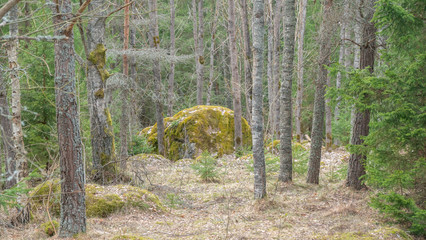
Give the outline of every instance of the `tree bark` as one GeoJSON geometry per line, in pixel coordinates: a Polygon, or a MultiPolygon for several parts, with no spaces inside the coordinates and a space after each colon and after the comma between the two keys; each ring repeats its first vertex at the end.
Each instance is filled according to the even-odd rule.
{"type": "MultiPolygon", "coordinates": [[[[169,117],[173,115],[174,95],[174,83],[175,67],[175,63],[173,59],[170,64],[170,72],[168,80],[168,112],[167,114],[169,117]]],[[[170,53],[173,57],[174,56],[176,55],[175,48],[175,7],[174,0],[170,0],[170,53]]]]}
{"type": "Polygon", "coordinates": [[[331,24],[332,11],[331,11],[333,0],[326,0],[323,4],[323,18],[320,30],[320,50],[318,64],[319,62],[319,73],[318,78],[315,83],[316,87],[315,91],[314,110],[311,139],[311,147],[308,171],[307,183],[319,184],[319,178],[321,155],[321,151],[323,135],[324,114],[325,108],[324,93],[325,95],[325,86],[328,72],[325,66],[328,66],[330,62],[329,58],[331,53],[331,44],[330,42],[333,28],[331,24]]]}
{"type": "Polygon", "coordinates": [[[214,79],[214,63],[215,49],[216,31],[218,18],[219,12],[219,5],[220,1],[216,1],[215,10],[214,20],[213,21],[211,31],[211,37],[210,56],[209,82],[207,96],[206,105],[210,105],[211,103],[211,96],[213,87],[214,79]]]}
{"type": "Polygon", "coordinates": [[[53,23],[55,27],[55,35],[67,37],[66,39],[62,39],[55,42],[55,86],[57,126],[60,157],[61,185],[61,215],[59,237],[71,237],[75,234],[86,231],[85,181],[84,167],[82,157],[82,146],[80,134],[80,128],[79,115],[76,96],[75,61],[74,52],[74,40],[72,31],[65,36],[65,28],[73,17],[71,0],[58,0],[57,4],[53,7],[54,10],[53,23]]]}
{"type": "Polygon", "coordinates": [[[114,137],[110,115],[105,96],[106,82],[109,76],[109,74],[105,68],[105,52],[106,50],[104,46],[105,42],[105,18],[102,16],[106,14],[104,8],[105,0],[92,0],[88,7],[88,10],[97,12],[96,16],[89,19],[86,31],[88,52],[87,84],[90,120],[92,151],[92,160],[93,166],[96,172],[94,178],[95,182],[100,183],[105,183],[105,180],[111,180],[115,173],[115,164],[110,163],[115,161],[114,137]]]}
{"type": "MultiPolygon", "coordinates": [[[[197,57],[196,62],[197,84],[197,105],[202,105],[203,103],[203,92],[204,72],[204,61],[205,63],[204,54],[204,40],[203,42],[204,29],[203,24],[204,26],[203,19],[203,0],[198,0],[198,29],[196,29],[197,33],[196,50],[196,55],[197,57]]],[[[193,5],[194,9],[195,9],[194,13],[196,14],[196,5],[193,5]]],[[[195,3],[195,0],[192,2],[195,3]]]]}
{"type": "Polygon", "coordinates": [[[10,0],[5,4],[4,4],[2,8],[0,10],[0,19],[2,19],[10,10],[12,8],[21,1],[19,0],[10,0]]]}
{"type": "MultiPolygon", "coordinates": [[[[160,60],[157,58],[153,60],[153,70],[155,90],[155,94],[154,99],[156,107],[157,132],[158,153],[164,156],[165,152],[164,143],[164,132],[163,111],[162,96],[161,77],[161,73],[160,60]]],[[[149,0],[150,17],[151,21],[150,26],[150,35],[149,40],[151,48],[159,49],[160,45],[160,40],[159,35],[157,15],[157,0],[149,0]]]]}
{"type": "Polygon", "coordinates": [[[297,50],[298,58],[297,75],[298,79],[297,82],[296,105],[295,114],[296,138],[299,143],[302,139],[301,122],[301,117],[304,86],[304,58],[303,54],[304,46],[304,39],[306,20],[306,16],[307,0],[300,0],[299,8],[298,25],[298,52],[297,50]]]}
{"type": "MultiPolygon", "coordinates": [[[[18,182],[28,175],[27,163],[25,147],[24,146],[21,115],[21,93],[20,84],[18,57],[19,39],[14,39],[9,42],[8,53],[8,57],[10,73],[11,86],[12,90],[11,97],[11,109],[12,119],[13,141],[15,150],[16,169],[18,172],[18,174],[13,176],[17,177],[16,182],[18,182]]],[[[9,15],[11,23],[9,27],[10,36],[15,37],[19,36],[18,29],[18,9],[16,5],[10,9],[9,15]]]]}
{"type": "MultiPolygon", "coordinates": [[[[375,0],[371,0],[365,3],[363,14],[364,18],[362,24],[362,37],[360,51],[360,69],[364,69],[369,68],[370,73],[374,73],[374,67],[376,48],[376,29],[373,22],[371,21],[374,14],[374,8],[375,0]]],[[[365,186],[360,178],[365,174],[365,166],[366,155],[359,153],[351,153],[349,160],[348,175],[346,184],[347,186],[358,190],[364,188],[365,186]]],[[[351,139],[351,145],[362,145],[364,142],[363,138],[369,134],[370,111],[365,109],[355,109],[355,121],[353,127],[353,135],[351,139]]],[[[368,96],[363,96],[364,98],[368,98],[368,96]]]]}
{"type": "Polygon", "coordinates": [[[252,54],[250,36],[249,29],[248,16],[247,1],[245,0],[241,0],[242,12],[242,28],[244,43],[244,62],[245,84],[245,91],[246,101],[247,115],[247,119],[249,119],[249,125],[252,114],[252,71],[251,67],[252,63],[252,54]]]}
{"type": "Polygon", "coordinates": [[[253,73],[254,77],[253,86],[252,133],[254,168],[254,199],[260,199],[266,197],[266,175],[265,168],[264,147],[263,140],[264,142],[263,125],[263,89],[262,85],[263,79],[263,67],[264,37],[264,0],[255,0],[253,7],[253,40],[254,60],[253,73]]]}
{"type": "Polygon", "coordinates": [[[283,78],[280,91],[280,135],[280,167],[279,180],[283,182],[288,182],[292,181],[292,146],[291,142],[292,138],[292,83],[293,69],[295,31],[296,20],[295,13],[295,0],[285,0],[283,13],[284,17],[284,40],[285,44],[284,47],[283,70],[283,78]]]}
{"type": "Polygon", "coordinates": [[[231,64],[232,86],[233,101],[234,115],[234,146],[236,150],[242,147],[242,123],[241,92],[241,86],[239,73],[238,68],[238,53],[236,47],[236,39],[235,35],[236,31],[235,22],[235,0],[228,0],[229,5],[228,18],[228,28],[229,44],[231,64]]]}
{"type": "Polygon", "coordinates": [[[2,139],[3,143],[3,147],[5,155],[5,184],[4,186],[6,190],[12,187],[17,183],[17,178],[13,175],[17,175],[16,168],[15,152],[12,135],[13,136],[11,117],[10,119],[9,104],[7,98],[7,87],[6,89],[7,84],[3,76],[3,72],[0,72],[0,119],[2,139]]]}
{"type": "MultiPolygon", "coordinates": [[[[325,124],[326,132],[326,151],[331,151],[333,141],[332,140],[332,113],[330,105],[330,98],[326,98],[325,101],[325,110],[326,120],[325,124]]],[[[331,85],[331,81],[330,76],[327,76],[326,85],[328,87],[332,86],[331,85]]]]}
{"type": "Polygon", "coordinates": [[[269,108],[268,115],[268,122],[269,126],[267,130],[269,134],[270,133],[273,137],[274,131],[273,127],[274,125],[273,118],[274,120],[273,113],[274,91],[273,88],[273,46],[274,40],[272,14],[272,0],[268,0],[268,10],[267,23],[268,27],[267,50],[267,70],[268,92],[268,104],[269,108]]]}
{"type": "Polygon", "coordinates": [[[274,31],[273,46],[273,88],[272,87],[273,93],[273,102],[272,111],[273,123],[272,127],[273,131],[273,135],[272,135],[274,139],[278,139],[280,136],[279,130],[280,124],[280,90],[279,92],[280,86],[280,59],[281,53],[280,49],[281,45],[281,34],[280,30],[283,11],[282,12],[283,4],[284,0],[277,0],[274,11],[273,22],[274,20],[273,27],[274,31]]]}

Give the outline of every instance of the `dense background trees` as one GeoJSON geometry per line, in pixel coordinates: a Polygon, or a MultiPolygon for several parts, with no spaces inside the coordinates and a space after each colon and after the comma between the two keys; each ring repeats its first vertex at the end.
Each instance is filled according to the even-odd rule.
{"type": "MultiPolygon", "coordinates": [[[[77,167],[74,177],[61,170],[64,178],[77,179],[78,185],[63,185],[64,192],[84,189],[84,172],[89,180],[106,183],[125,178],[119,175],[127,167],[126,158],[134,153],[133,148],[146,140],[137,135],[145,127],[157,124],[157,152],[165,155],[164,118],[186,108],[202,104],[224,106],[235,110],[235,149],[242,151],[241,117],[249,120],[253,129],[253,151],[256,169],[255,198],[266,196],[263,146],[280,138],[281,180],[286,182],[292,179],[292,143],[312,139],[308,182],[318,184],[322,150],[346,145],[351,154],[348,166],[347,185],[358,190],[365,185],[405,194],[424,204],[425,164],[425,53],[424,2],[416,0],[318,1],[240,1],[228,0],[206,1],[201,0],[91,1],[64,1],[69,24],[63,24],[52,1],[5,1],[0,2],[0,52],[0,98],[3,156],[0,170],[3,187],[10,188],[35,169],[46,175],[55,173],[59,166],[71,160],[77,167]],[[63,148],[73,152],[67,158],[63,148]],[[69,124],[64,131],[61,120],[69,124]]],[[[81,194],[76,201],[83,201],[81,194]]],[[[80,230],[62,229],[71,232],[80,230]]]]}

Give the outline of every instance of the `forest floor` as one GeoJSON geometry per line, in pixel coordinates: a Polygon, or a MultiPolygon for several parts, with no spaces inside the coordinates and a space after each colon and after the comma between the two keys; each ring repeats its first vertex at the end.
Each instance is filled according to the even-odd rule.
{"type": "MultiPolygon", "coordinates": [[[[194,160],[181,160],[175,163],[164,160],[156,160],[146,166],[145,187],[159,196],[163,203],[168,209],[166,213],[145,212],[133,209],[125,209],[106,218],[87,218],[87,234],[78,235],[77,239],[122,239],[132,236],[145,237],[149,239],[342,239],[404,239],[400,233],[387,225],[377,212],[368,206],[371,191],[353,191],[344,186],[344,175],[349,154],[341,147],[330,152],[324,152],[321,165],[320,185],[314,185],[305,183],[306,167],[296,164],[296,173],[292,184],[284,184],[277,182],[277,161],[267,163],[267,198],[260,201],[253,201],[253,183],[254,175],[250,169],[252,161],[249,157],[224,156],[218,160],[217,169],[219,173],[217,182],[204,183],[190,166],[194,160]]],[[[34,223],[23,227],[0,229],[0,239],[35,239],[46,238],[46,235],[40,234],[39,225],[34,223]]]]}

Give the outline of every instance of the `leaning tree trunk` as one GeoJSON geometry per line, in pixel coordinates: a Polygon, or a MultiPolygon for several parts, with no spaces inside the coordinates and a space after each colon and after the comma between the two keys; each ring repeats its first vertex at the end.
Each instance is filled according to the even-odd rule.
{"type": "Polygon", "coordinates": [[[266,196],[266,180],[265,163],[263,137],[264,139],[263,128],[263,89],[262,85],[263,79],[263,67],[264,37],[264,0],[255,0],[253,7],[253,40],[254,60],[253,73],[254,77],[253,86],[252,133],[253,149],[254,171],[254,199],[260,199],[266,196]]]}
{"type": "Polygon", "coordinates": [[[283,69],[283,78],[280,91],[280,127],[280,167],[279,180],[283,182],[288,182],[292,181],[292,147],[291,143],[292,137],[292,80],[293,70],[294,48],[296,18],[295,15],[295,0],[285,0],[283,13],[284,17],[284,40],[285,44],[284,48],[283,69]]]}
{"type": "Polygon", "coordinates": [[[320,50],[318,64],[319,62],[319,74],[317,79],[315,82],[315,88],[314,112],[311,139],[312,138],[307,180],[308,183],[319,184],[319,178],[321,155],[321,151],[323,135],[324,114],[325,108],[324,96],[325,92],[325,86],[328,72],[325,66],[328,66],[330,62],[331,44],[330,42],[333,30],[331,18],[332,18],[332,12],[331,12],[333,0],[326,0],[323,4],[323,18],[320,31],[320,50]]]}
{"type": "MultiPolygon", "coordinates": [[[[376,29],[373,22],[371,21],[374,14],[374,6],[375,0],[371,0],[365,3],[365,9],[363,13],[364,18],[362,24],[362,37],[360,49],[360,69],[364,69],[369,68],[370,73],[373,73],[374,69],[374,65],[376,48],[376,29]]],[[[350,153],[348,172],[346,184],[347,186],[358,190],[365,187],[360,178],[365,174],[365,164],[366,156],[361,153],[350,153]]],[[[355,120],[353,128],[353,134],[351,140],[351,145],[362,145],[364,142],[363,138],[369,134],[370,111],[367,109],[355,109],[355,120]]],[[[360,97],[369,98],[366,95],[360,97]]]]}
{"type": "MultiPolygon", "coordinates": [[[[106,50],[104,46],[105,42],[105,17],[93,17],[89,19],[86,32],[87,38],[88,52],[87,84],[90,120],[92,151],[92,161],[95,172],[94,180],[99,183],[104,183],[104,180],[110,180],[115,173],[115,164],[110,164],[115,161],[114,137],[110,115],[105,96],[106,82],[109,76],[108,72],[105,68],[105,52],[106,50]]],[[[88,11],[98,11],[99,16],[103,16],[107,13],[104,9],[105,0],[92,0],[88,7],[88,11]]]]}
{"type": "Polygon", "coordinates": [[[280,59],[281,53],[280,49],[281,45],[281,34],[280,30],[281,24],[281,20],[283,12],[282,9],[284,0],[278,0],[275,5],[273,23],[274,34],[273,41],[273,83],[273,95],[272,118],[273,116],[272,135],[274,139],[279,138],[280,114],[280,90],[279,92],[280,84],[280,59]]]}
{"type": "Polygon", "coordinates": [[[252,55],[250,39],[248,17],[247,0],[241,0],[242,12],[242,28],[244,44],[244,61],[245,83],[245,93],[246,99],[247,115],[247,119],[251,120],[252,108],[252,71],[251,67],[252,63],[252,55]]]}
{"type": "MultiPolygon", "coordinates": [[[[156,58],[153,61],[153,70],[155,90],[155,94],[154,98],[156,109],[157,131],[158,154],[165,155],[164,140],[164,133],[163,110],[162,97],[161,76],[160,59],[156,58]]],[[[149,40],[151,48],[159,49],[160,45],[160,40],[159,35],[157,15],[157,0],[149,0],[150,17],[151,21],[150,26],[150,35],[149,40]]]]}
{"type": "Polygon", "coordinates": [[[174,85],[175,65],[174,56],[176,55],[175,50],[175,7],[174,0],[170,0],[170,54],[173,56],[170,65],[170,72],[168,80],[168,112],[167,114],[169,117],[173,115],[174,95],[174,85]]]}
{"type": "Polygon", "coordinates": [[[75,61],[74,40],[72,30],[67,32],[66,27],[74,16],[72,13],[72,5],[71,0],[58,0],[58,3],[52,7],[54,11],[53,19],[53,23],[55,27],[55,35],[64,38],[60,40],[55,41],[55,86],[57,127],[60,157],[61,185],[61,208],[60,206],[61,215],[59,237],[71,237],[76,234],[86,231],[85,181],[85,177],[84,166],[82,156],[82,144],[80,134],[80,125],[76,94],[75,61]]]}
{"type": "MultiPolygon", "coordinates": [[[[11,86],[12,90],[11,97],[11,109],[12,119],[13,140],[15,155],[16,165],[16,169],[19,173],[13,176],[16,177],[16,182],[18,182],[28,175],[26,153],[24,145],[23,136],[22,126],[21,121],[21,97],[20,80],[18,71],[19,67],[18,62],[18,53],[19,41],[15,38],[9,42],[8,52],[8,56],[10,72],[11,86]]],[[[14,37],[18,37],[18,9],[16,5],[10,9],[9,15],[11,23],[9,28],[10,36],[14,37]]]]}
{"type": "Polygon", "coordinates": [[[228,23],[229,46],[230,52],[231,65],[232,85],[233,102],[234,114],[234,146],[236,150],[242,147],[242,118],[241,99],[240,78],[238,68],[238,53],[236,47],[236,39],[235,32],[236,34],[235,19],[235,0],[229,0],[228,23]]]}
{"type": "MultiPolygon", "coordinates": [[[[202,105],[203,103],[203,92],[204,72],[204,61],[205,63],[204,54],[204,43],[203,39],[204,31],[203,24],[204,26],[203,19],[203,0],[198,0],[198,27],[197,32],[196,51],[196,55],[197,57],[196,62],[197,84],[197,105],[202,105]]],[[[194,9],[196,8],[196,5],[193,5],[194,9]]]]}
{"type": "Polygon", "coordinates": [[[218,18],[219,12],[219,5],[220,1],[216,1],[215,10],[214,20],[213,21],[211,31],[211,41],[210,52],[209,81],[207,96],[206,105],[210,105],[211,103],[211,96],[213,87],[214,79],[214,65],[215,47],[216,31],[218,18]]]}
{"type": "Polygon", "coordinates": [[[16,175],[16,169],[15,152],[12,135],[13,135],[12,124],[10,117],[9,104],[7,98],[7,87],[6,89],[7,84],[3,76],[3,72],[0,72],[0,115],[1,135],[3,143],[3,147],[5,155],[5,184],[4,186],[6,190],[12,187],[17,183],[17,178],[13,176],[16,175]]]}
{"type": "Polygon", "coordinates": [[[306,16],[307,0],[300,0],[299,8],[298,27],[298,52],[297,50],[298,57],[297,74],[298,78],[297,82],[296,105],[295,112],[296,140],[300,143],[302,139],[301,122],[301,115],[303,95],[304,83],[304,58],[303,54],[304,44],[304,39],[306,20],[306,16]]]}

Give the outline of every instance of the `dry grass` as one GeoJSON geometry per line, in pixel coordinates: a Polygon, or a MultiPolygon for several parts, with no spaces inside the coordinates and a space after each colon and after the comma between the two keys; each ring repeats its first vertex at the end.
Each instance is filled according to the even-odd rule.
{"type": "MultiPolygon", "coordinates": [[[[296,176],[292,184],[284,184],[277,182],[277,175],[269,176],[267,185],[268,198],[258,201],[253,201],[253,174],[248,169],[249,160],[245,158],[236,159],[232,156],[226,156],[218,160],[218,167],[220,171],[220,181],[216,183],[206,183],[201,181],[190,167],[192,160],[182,160],[175,163],[147,165],[145,177],[150,179],[143,181],[143,187],[158,195],[170,211],[163,213],[150,213],[128,209],[104,219],[92,218],[87,220],[88,232],[77,237],[79,239],[111,239],[115,236],[125,234],[148,237],[154,239],[316,239],[320,236],[325,236],[343,232],[367,232],[379,228],[380,220],[367,204],[369,193],[364,191],[353,191],[345,187],[342,179],[338,179],[330,173],[341,167],[348,154],[340,148],[324,155],[319,185],[306,184],[303,176],[296,176]]],[[[38,230],[39,223],[33,223],[24,227],[12,228],[0,227],[0,239],[41,239],[47,237],[38,230]]]]}

